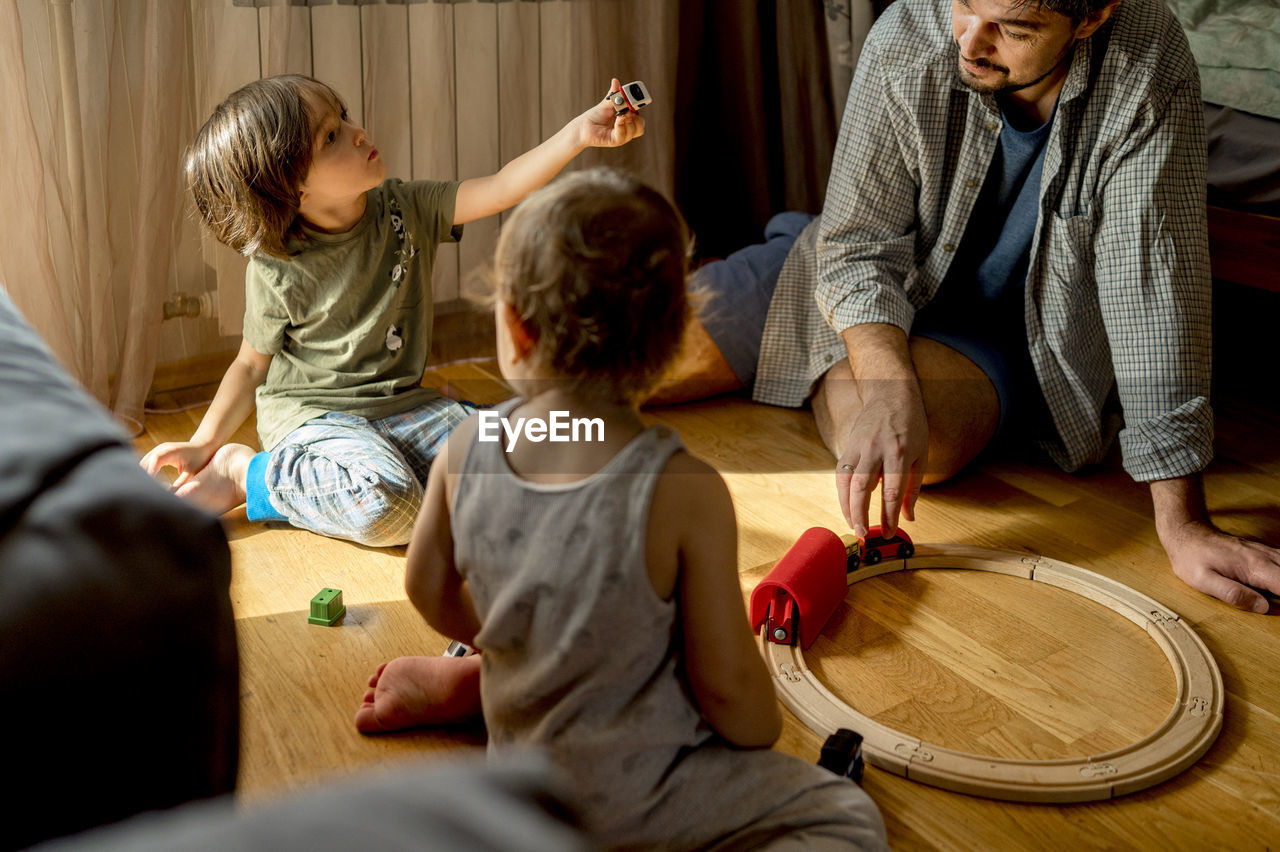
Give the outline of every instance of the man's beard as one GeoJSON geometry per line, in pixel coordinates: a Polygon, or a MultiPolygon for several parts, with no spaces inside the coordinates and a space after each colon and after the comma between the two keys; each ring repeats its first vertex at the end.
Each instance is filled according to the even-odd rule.
{"type": "MultiPolygon", "coordinates": [[[[1067,44],[1062,52],[1046,71],[1030,81],[1016,81],[1008,80],[1009,69],[1003,66],[998,66],[986,59],[966,60],[979,67],[990,68],[1005,75],[1005,83],[1001,85],[979,83],[969,77],[970,73],[963,65],[959,65],[961,81],[970,89],[980,93],[990,93],[994,95],[1004,95],[1032,87],[1041,82],[1056,71],[1064,62],[1069,60],[1074,46],[1074,39],[1067,44]]],[[[958,58],[962,56],[958,43],[956,43],[958,58]]]]}

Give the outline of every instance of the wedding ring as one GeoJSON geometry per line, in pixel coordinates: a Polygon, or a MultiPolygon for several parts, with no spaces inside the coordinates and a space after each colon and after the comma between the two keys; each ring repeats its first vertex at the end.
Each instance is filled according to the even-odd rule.
{"type": "Polygon", "coordinates": [[[853,471],[856,469],[853,465],[846,463],[840,465],[841,470],[853,471]]]}

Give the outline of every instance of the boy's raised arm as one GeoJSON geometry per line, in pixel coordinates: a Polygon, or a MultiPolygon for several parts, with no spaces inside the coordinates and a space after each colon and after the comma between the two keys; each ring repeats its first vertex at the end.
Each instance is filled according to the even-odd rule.
{"type": "MultiPolygon", "coordinates": [[[[644,119],[637,113],[616,114],[612,103],[607,96],[593,107],[571,120],[557,133],[536,147],[516,158],[492,175],[463,180],[459,185],[455,205],[454,224],[463,224],[483,218],[513,207],[532,191],[546,184],[583,150],[589,147],[618,147],[644,134],[644,119]]],[[[611,82],[611,91],[616,91],[621,85],[615,77],[611,82]]]]}

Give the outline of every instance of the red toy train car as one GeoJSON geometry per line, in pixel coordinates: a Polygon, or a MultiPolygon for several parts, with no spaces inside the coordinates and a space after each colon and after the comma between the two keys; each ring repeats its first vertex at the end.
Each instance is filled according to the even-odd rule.
{"type": "Polygon", "coordinates": [[[914,545],[909,535],[900,529],[894,536],[884,538],[881,526],[872,526],[865,537],[859,537],[856,542],[857,553],[853,544],[846,547],[847,555],[847,571],[856,570],[861,564],[870,565],[878,564],[882,559],[909,558],[914,554],[914,545]]]}

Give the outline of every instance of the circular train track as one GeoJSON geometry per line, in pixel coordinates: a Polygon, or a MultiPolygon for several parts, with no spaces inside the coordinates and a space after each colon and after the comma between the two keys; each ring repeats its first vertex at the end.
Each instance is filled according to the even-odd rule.
{"type": "Polygon", "coordinates": [[[1202,640],[1172,611],[1128,586],[1068,563],[1012,552],[967,546],[921,545],[910,559],[893,559],[849,573],[849,585],[896,571],[938,568],[975,570],[1020,577],[1078,594],[1113,610],[1146,631],[1168,659],[1176,680],[1176,700],[1168,716],[1147,736],[1123,748],[1079,758],[1047,760],[1023,760],[977,755],[935,745],[885,726],[858,712],[827,689],[806,665],[799,645],[774,644],[761,636],[762,649],[784,704],[808,727],[824,738],[842,727],[861,733],[864,760],[897,775],[947,790],[1011,801],[1054,803],[1102,800],[1142,790],[1176,775],[1193,764],[1213,743],[1221,728],[1225,693],[1220,670],[1202,640]]]}

